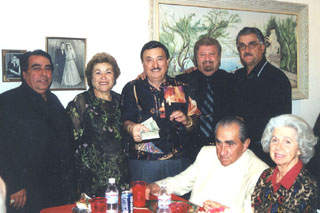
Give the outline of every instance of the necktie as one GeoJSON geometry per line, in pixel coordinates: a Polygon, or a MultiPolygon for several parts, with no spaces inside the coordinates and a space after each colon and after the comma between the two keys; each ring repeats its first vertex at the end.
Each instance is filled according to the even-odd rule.
{"type": "Polygon", "coordinates": [[[202,108],[201,106],[201,111],[202,115],[200,117],[200,130],[204,136],[210,140],[210,142],[213,142],[214,135],[213,128],[213,102],[214,104],[213,97],[213,91],[212,87],[208,81],[207,80],[207,85],[204,98],[202,108]]]}

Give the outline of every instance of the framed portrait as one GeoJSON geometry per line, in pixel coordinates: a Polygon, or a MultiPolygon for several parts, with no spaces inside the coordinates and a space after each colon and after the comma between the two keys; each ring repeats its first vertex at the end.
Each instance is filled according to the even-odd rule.
{"type": "Polygon", "coordinates": [[[17,82],[21,81],[21,74],[20,57],[27,51],[25,50],[2,50],[2,78],[3,82],[17,82]]]}
{"type": "Polygon", "coordinates": [[[85,72],[86,54],[86,38],[77,38],[55,37],[46,37],[46,49],[48,53],[51,56],[54,67],[54,70],[52,76],[52,81],[51,90],[85,90],[86,88],[85,72]]]}
{"type": "Polygon", "coordinates": [[[283,71],[287,76],[291,82],[293,99],[303,99],[308,98],[308,5],[302,4],[274,1],[254,0],[171,0],[150,0],[150,35],[151,39],[158,40],[164,44],[169,50],[171,57],[168,71],[169,75],[174,76],[193,66],[193,50],[195,42],[201,37],[206,36],[212,37],[218,40],[222,47],[221,64],[220,68],[232,73],[239,68],[243,67],[241,63],[236,45],[236,37],[239,31],[246,26],[259,28],[264,33],[266,44],[266,57],[268,61],[283,71]]]}

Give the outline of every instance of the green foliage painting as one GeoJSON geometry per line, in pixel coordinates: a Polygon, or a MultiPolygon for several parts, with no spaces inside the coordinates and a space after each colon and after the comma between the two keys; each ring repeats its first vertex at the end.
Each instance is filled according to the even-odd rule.
{"type": "Polygon", "coordinates": [[[159,40],[168,47],[171,56],[169,69],[168,71],[169,75],[174,76],[193,66],[194,55],[193,54],[193,48],[196,41],[200,38],[205,36],[209,36],[218,40],[222,47],[222,55],[221,68],[231,72],[242,67],[236,47],[236,35],[245,26],[257,27],[264,33],[267,45],[266,56],[269,61],[286,73],[290,80],[293,87],[297,86],[297,19],[296,15],[279,14],[273,13],[245,11],[203,7],[163,4],[159,4],[159,40]]]}

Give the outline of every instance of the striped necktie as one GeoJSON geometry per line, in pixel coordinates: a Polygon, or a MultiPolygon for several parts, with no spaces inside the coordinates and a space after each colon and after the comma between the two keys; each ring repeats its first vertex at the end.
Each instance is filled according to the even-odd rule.
{"type": "Polygon", "coordinates": [[[213,97],[213,92],[212,87],[208,81],[207,80],[207,85],[204,98],[203,100],[203,104],[201,108],[201,112],[202,114],[200,117],[200,130],[205,137],[210,139],[210,142],[213,142],[214,135],[213,128],[213,102],[214,104],[213,97]]]}

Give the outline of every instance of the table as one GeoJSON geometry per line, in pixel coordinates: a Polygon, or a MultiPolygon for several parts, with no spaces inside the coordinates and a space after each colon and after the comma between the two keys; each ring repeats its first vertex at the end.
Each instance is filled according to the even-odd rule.
{"type": "MultiPolygon", "coordinates": [[[[72,213],[72,208],[77,206],[75,205],[77,204],[67,204],[69,205],[65,205],[54,207],[43,209],[39,212],[42,213],[72,213]]],[[[146,208],[138,209],[134,209],[135,211],[133,212],[138,213],[149,213],[153,211],[149,210],[146,206],[146,208]]],[[[189,202],[180,197],[176,195],[172,194],[172,201],[177,201],[186,202],[190,203],[189,202]]],[[[156,196],[152,195],[150,197],[150,201],[152,202],[156,202],[157,198],[156,196]]],[[[202,210],[202,208],[198,209],[201,210],[202,210]]]]}

